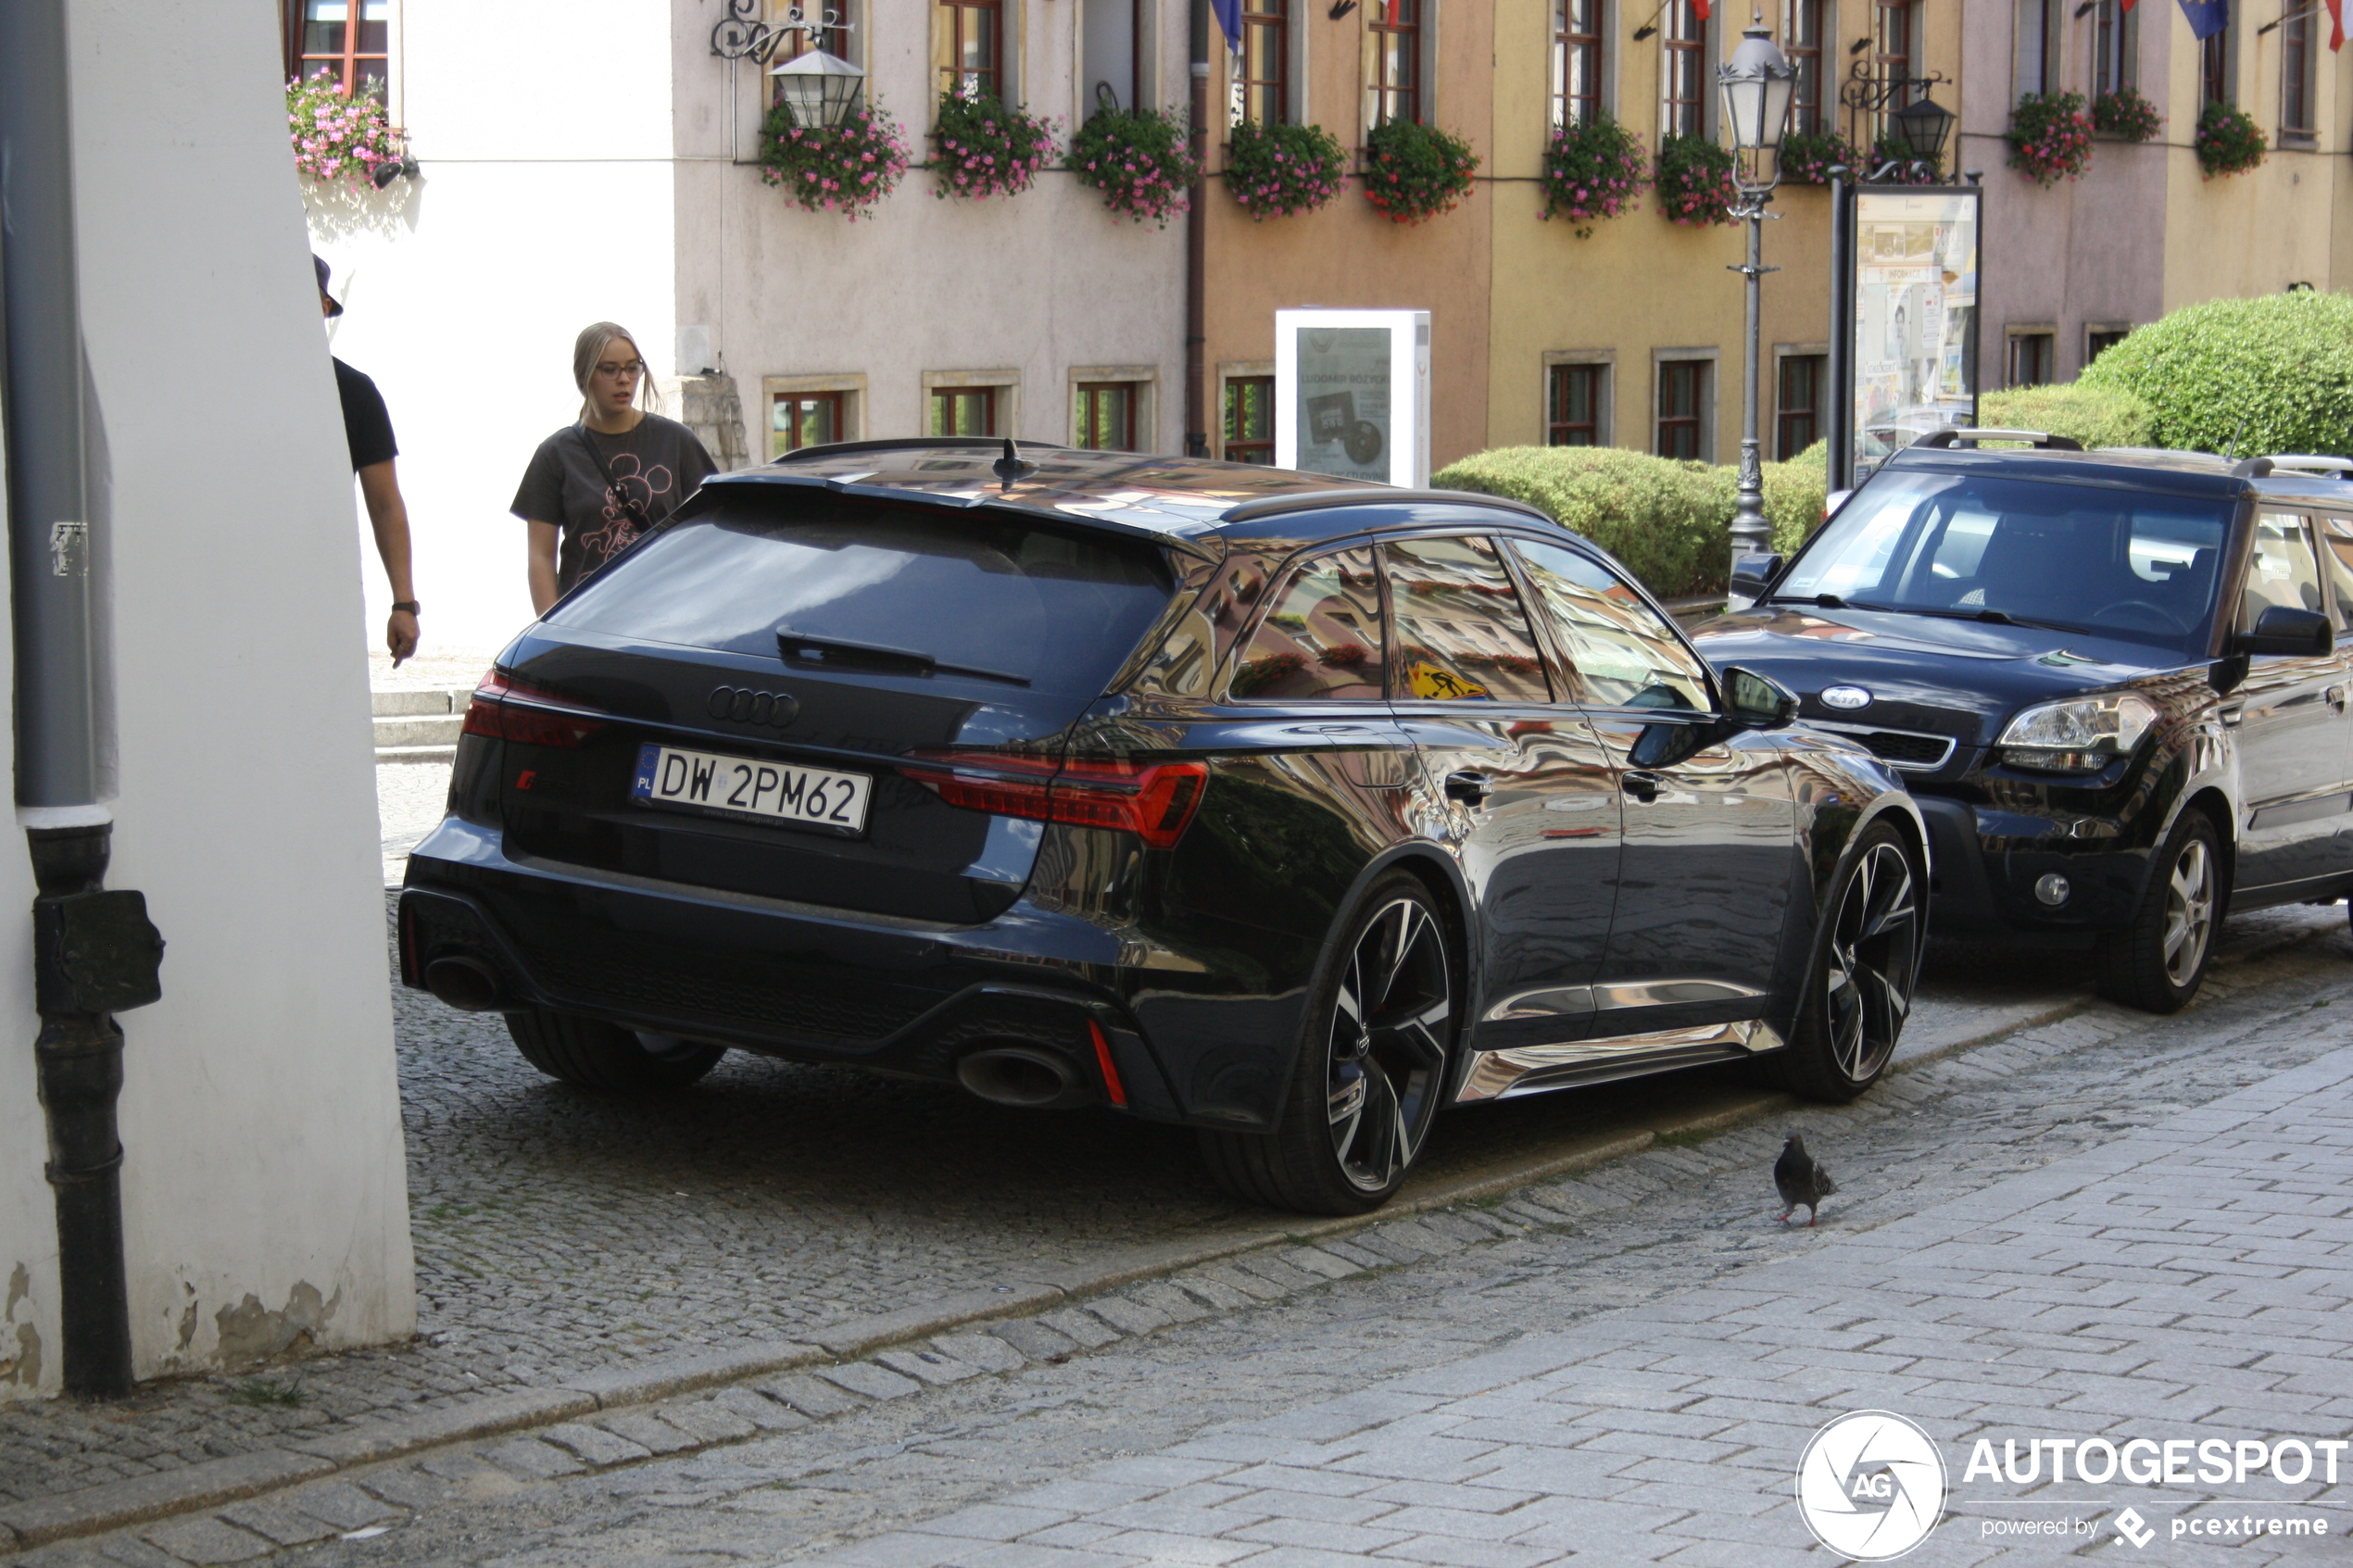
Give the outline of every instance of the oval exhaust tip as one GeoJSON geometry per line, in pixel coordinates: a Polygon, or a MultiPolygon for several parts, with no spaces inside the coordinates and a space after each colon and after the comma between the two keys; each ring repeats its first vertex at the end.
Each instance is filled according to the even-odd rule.
{"type": "Polygon", "coordinates": [[[499,1010],[499,987],[494,972],[476,960],[461,957],[445,957],[434,960],[426,966],[423,976],[427,989],[439,1000],[456,1010],[472,1012],[492,1011],[499,1010]]]}
{"type": "Polygon", "coordinates": [[[957,1063],[957,1079],[971,1093],[992,1103],[1025,1109],[1055,1109],[1083,1104],[1087,1090],[1070,1067],[1049,1053],[1026,1047],[1002,1047],[980,1049],[965,1055],[957,1063]]]}

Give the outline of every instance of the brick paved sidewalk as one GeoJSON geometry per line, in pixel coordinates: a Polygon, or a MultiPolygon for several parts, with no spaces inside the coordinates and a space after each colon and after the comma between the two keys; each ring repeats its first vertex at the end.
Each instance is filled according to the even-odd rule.
{"type": "Polygon", "coordinates": [[[2308,1445],[2353,1436],[2353,1051],[2347,1048],[2115,1142],[1768,1267],[1349,1396],[1240,1425],[803,1560],[838,1568],[1107,1568],[1146,1562],[1322,1568],[1373,1559],[1472,1568],[1531,1568],[1560,1561],[1773,1563],[1832,1559],[1811,1540],[1792,1493],[1799,1453],[1821,1424],[1848,1410],[1886,1409],[1918,1421],[1943,1449],[1951,1512],[1906,1563],[1971,1563],[1998,1555],[2111,1549],[2112,1560],[2187,1562],[2231,1545],[2233,1563],[2344,1559],[2353,1524],[2353,1454],[2342,1445],[2300,1485],[2261,1472],[2209,1486],[2190,1449],[2186,1486],[1965,1476],[1975,1439],[2179,1440],[2308,1445]],[[2070,1522],[2066,1538],[1994,1534],[2041,1519],[2070,1522]],[[2147,1524],[2141,1549],[2123,1544],[2118,1522],[2128,1506],[2147,1524]],[[2327,1537],[2259,1535],[2274,1518],[2327,1537]]]}

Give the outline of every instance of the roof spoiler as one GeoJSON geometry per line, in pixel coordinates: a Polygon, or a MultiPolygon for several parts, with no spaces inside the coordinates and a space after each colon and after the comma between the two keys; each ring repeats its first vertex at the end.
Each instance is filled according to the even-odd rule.
{"type": "Polygon", "coordinates": [[[2033,430],[1948,427],[1926,433],[1912,444],[1916,447],[1948,449],[1963,444],[1974,447],[1983,441],[1992,440],[2029,443],[2038,449],[2082,452],[2084,448],[2080,442],[2072,438],[2033,430]]]}
{"type": "Polygon", "coordinates": [[[2264,458],[2272,469],[2328,474],[2353,479],[2353,458],[2324,455],[2298,454],[2274,454],[2264,458]]]}

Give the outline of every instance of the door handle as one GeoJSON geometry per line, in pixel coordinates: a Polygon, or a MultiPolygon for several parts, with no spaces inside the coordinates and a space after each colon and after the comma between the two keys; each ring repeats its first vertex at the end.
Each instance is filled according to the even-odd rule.
{"type": "Polygon", "coordinates": [[[1463,771],[1447,774],[1444,783],[1444,792],[1449,798],[1475,805],[1483,804],[1493,792],[1493,782],[1484,773],[1475,771],[1463,771]]]}
{"type": "Polygon", "coordinates": [[[1642,803],[1655,802],[1663,782],[1656,774],[1644,771],[1631,771],[1621,775],[1621,786],[1624,792],[1642,803]]]}
{"type": "Polygon", "coordinates": [[[2327,702],[2341,712],[2345,710],[2347,701],[2347,687],[2344,684],[2336,684],[2326,688],[2323,695],[2327,702]]]}

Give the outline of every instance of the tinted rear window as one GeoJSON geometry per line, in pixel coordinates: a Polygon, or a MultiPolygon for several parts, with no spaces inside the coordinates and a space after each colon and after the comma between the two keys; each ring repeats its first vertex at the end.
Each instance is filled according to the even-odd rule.
{"type": "Polygon", "coordinates": [[[920,652],[946,665],[1000,671],[1025,678],[1036,691],[1095,696],[1165,607],[1173,587],[1162,551],[1148,544],[979,512],[960,514],[837,504],[777,511],[737,508],[673,525],[600,574],[547,618],[555,625],[666,644],[774,657],[779,625],[805,636],[920,652]]]}

